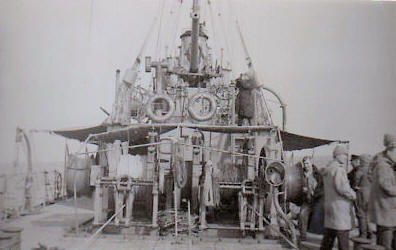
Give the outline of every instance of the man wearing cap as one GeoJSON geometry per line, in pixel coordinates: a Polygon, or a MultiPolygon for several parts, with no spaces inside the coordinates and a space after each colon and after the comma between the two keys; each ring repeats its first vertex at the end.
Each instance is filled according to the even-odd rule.
{"type": "Polygon", "coordinates": [[[387,249],[395,249],[396,247],[396,189],[396,179],[395,175],[396,165],[395,166],[396,158],[396,135],[386,134],[384,137],[384,145],[386,148],[384,151],[377,154],[373,165],[372,176],[372,182],[370,196],[370,215],[372,222],[377,225],[377,244],[383,246],[387,249]]]}
{"type": "Polygon", "coordinates": [[[345,250],[349,249],[349,231],[351,230],[353,217],[352,216],[353,200],[356,200],[356,195],[349,184],[346,171],[346,164],[348,160],[348,150],[343,146],[337,145],[333,152],[333,159],[322,172],[324,188],[324,201],[325,219],[324,223],[325,231],[321,244],[321,250],[331,250],[333,247],[335,238],[338,238],[338,248],[341,250],[345,250]]]}
{"type": "Polygon", "coordinates": [[[368,225],[368,208],[370,192],[371,184],[368,177],[369,165],[371,161],[371,156],[367,154],[363,154],[359,156],[360,161],[360,165],[355,169],[357,169],[355,173],[353,182],[354,184],[353,188],[356,192],[357,198],[355,205],[356,210],[356,214],[358,218],[360,236],[358,237],[365,238],[371,237],[368,225]]]}
{"type": "Polygon", "coordinates": [[[302,203],[300,207],[300,213],[298,219],[298,225],[300,233],[300,240],[305,241],[307,237],[308,224],[310,216],[313,211],[315,203],[323,196],[323,185],[322,178],[316,166],[312,164],[312,156],[305,156],[302,160],[301,164],[303,172],[303,190],[302,203]]]}

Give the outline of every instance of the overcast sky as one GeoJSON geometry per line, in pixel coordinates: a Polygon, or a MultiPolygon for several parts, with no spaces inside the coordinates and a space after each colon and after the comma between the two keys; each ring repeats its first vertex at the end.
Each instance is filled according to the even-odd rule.
{"type": "MultiPolygon", "coordinates": [[[[243,69],[244,58],[233,20],[238,19],[261,82],[278,91],[288,106],[288,131],[321,138],[350,140],[352,153],[375,153],[382,149],[382,137],[385,132],[396,133],[396,3],[372,1],[311,1],[280,1],[248,0],[232,1],[230,5],[223,1],[212,0],[213,18],[209,6],[202,9],[208,25],[215,21],[214,29],[207,30],[210,37],[215,36],[214,50],[223,47],[236,73],[243,69]],[[226,40],[222,34],[226,32],[226,40]]],[[[159,15],[158,7],[163,8],[160,37],[156,30],[145,54],[158,58],[158,51],[164,54],[166,44],[172,49],[176,44],[173,39],[174,35],[191,24],[186,21],[192,0],[183,0],[181,24],[176,23],[178,1],[130,0],[109,1],[105,0],[78,1],[44,0],[0,0],[0,115],[0,162],[12,162],[15,154],[15,129],[17,125],[27,129],[51,129],[100,124],[107,116],[99,110],[99,105],[110,111],[114,96],[114,78],[116,69],[124,70],[131,65],[139,50],[155,15],[159,15]],[[155,48],[159,36],[159,49],[155,48]]],[[[35,161],[62,161],[65,140],[57,136],[34,134],[35,161]]]]}

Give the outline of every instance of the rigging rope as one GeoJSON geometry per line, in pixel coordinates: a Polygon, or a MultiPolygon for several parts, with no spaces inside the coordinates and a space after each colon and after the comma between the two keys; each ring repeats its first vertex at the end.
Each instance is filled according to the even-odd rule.
{"type": "Polygon", "coordinates": [[[206,23],[207,17],[207,7],[205,3],[205,1],[203,1],[201,5],[202,6],[201,9],[203,11],[199,11],[201,12],[201,18],[200,16],[201,22],[205,23],[204,22],[206,23]]]}
{"type": "MultiPolygon", "coordinates": [[[[173,52],[175,52],[175,48],[177,48],[177,46],[175,44],[175,38],[177,35],[177,33],[178,29],[177,29],[179,21],[180,15],[180,13],[181,3],[177,5],[177,8],[175,12],[172,11],[173,7],[171,8],[170,15],[173,16],[173,20],[171,21],[169,27],[170,25],[169,39],[168,37],[167,42],[168,51],[166,52],[169,54],[164,56],[173,56],[173,52]]],[[[178,3],[173,1],[174,5],[178,3]]]]}
{"type": "Polygon", "coordinates": [[[164,8],[165,0],[162,0],[159,8],[160,12],[160,17],[158,31],[157,39],[156,44],[156,53],[158,56],[158,61],[160,60],[161,56],[160,54],[161,50],[160,43],[160,39],[162,24],[162,20],[163,12],[164,8]]]}
{"type": "Polygon", "coordinates": [[[232,58],[233,60],[231,53],[230,45],[229,45],[226,33],[226,27],[223,21],[222,14],[219,10],[217,15],[220,23],[223,36],[226,47],[226,52],[230,57],[228,61],[230,68],[231,70],[232,68],[232,58]]]}
{"type": "Polygon", "coordinates": [[[177,34],[179,30],[179,26],[180,22],[181,14],[182,11],[181,11],[183,4],[183,2],[181,1],[178,7],[177,13],[175,21],[176,21],[175,24],[174,33],[172,41],[173,50],[173,54],[175,55],[177,54],[177,50],[178,46],[176,46],[176,40],[177,34]]]}
{"type": "Polygon", "coordinates": [[[213,10],[210,0],[207,0],[208,2],[210,17],[212,25],[211,24],[212,30],[212,36],[214,43],[213,41],[214,46],[215,58],[218,58],[220,54],[220,52],[218,46],[217,36],[215,35],[216,33],[216,26],[215,24],[213,10]]]}
{"type": "Polygon", "coordinates": [[[165,48],[164,57],[167,58],[169,53],[169,43],[171,40],[171,38],[172,32],[169,32],[173,26],[174,20],[173,9],[174,1],[171,1],[169,5],[169,10],[166,10],[165,13],[166,15],[164,19],[169,21],[167,21],[165,22],[165,26],[164,28],[166,36],[164,40],[164,46],[165,48]]]}

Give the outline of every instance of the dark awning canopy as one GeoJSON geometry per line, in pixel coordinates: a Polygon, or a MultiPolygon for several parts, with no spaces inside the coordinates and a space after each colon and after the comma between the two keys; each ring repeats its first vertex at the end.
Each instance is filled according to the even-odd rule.
{"type": "Polygon", "coordinates": [[[53,130],[52,132],[70,139],[76,139],[80,141],[84,141],[91,135],[90,141],[95,140],[107,142],[112,142],[116,140],[125,141],[129,140],[134,142],[141,141],[146,138],[149,132],[153,131],[158,132],[161,134],[177,128],[183,128],[198,129],[203,131],[225,133],[257,132],[272,129],[268,126],[223,126],[211,125],[187,124],[167,123],[169,124],[135,124],[121,128],[115,129],[111,131],[107,131],[106,125],[101,125],[90,127],[83,127],[71,129],[53,130]]]}
{"type": "MultiPolygon", "coordinates": [[[[225,133],[232,133],[255,132],[270,130],[274,127],[266,126],[222,126],[212,125],[190,124],[185,124],[169,123],[167,124],[135,124],[121,128],[115,129],[111,131],[107,131],[107,126],[103,124],[91,127],[83,127],[71,129],[55,130],[51,131],[54,133],[71,139],[76,139],[80,141],[85,141],[90,136],[88,142],[93,143],[100,141],[111,143],[116,140],[125,141],[129,140],[131,145],[135,145],[139,144],[148,143],[147,139],[148,133],[154,131],[162,134],[178,128],[178,127],[183,128],[198,129],[202,131],[225,133]]],[[[347,143],[345,141],[322,139],[299,135],[284,131],[280,131],[284,150],[287,151],[309,149],[335,142],[342,143],[347,143]]]]}
{"type": "Polygon", "coordinates": [[[214,132],[225,133],[232,133],[251,132],[262,131],[271,129],[271,127],[265,126],[223,126],[211,125],[189,124],[135,124],[127,127],[94,135],[92,137],[93,140],[96,140],[108,142],[112,142],[115,140],[125,141],[129,140],[132,144],[147,143],[147,136],[150,131],[155,131],[161,134],[170,131],[179,127],[180,128],[198,129],[202,131],[214,132]]]}
{"type": "Polygon", "coordinates": [[[85,141],[90,134],[96,134],[106,132],[106,126],[101,124],[101,125],[94,126],[88,127],[80,127],[67,129],[53,130],[51,132],[65,137],[71,139],[75,139],[81,141],[85,141]]]}
{"type": "Polygon", "coordinates": [[[290,151],[306,149],[311,149],[317,147],[335,142],[342,143],[348,143],[348,141],[333,140],[323,139],[316,138],[299,135],[291,133],[285,131],[281,131],[281,135],[283,144],[283,147],[284,151],[290,151]]]}

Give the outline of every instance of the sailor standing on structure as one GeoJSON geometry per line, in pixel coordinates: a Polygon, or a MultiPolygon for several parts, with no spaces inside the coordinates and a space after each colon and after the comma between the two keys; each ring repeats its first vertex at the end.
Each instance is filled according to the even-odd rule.
{"type": "Polygon", "coordinates": [[[396,249],[396,178],[395,174],[396,166],[396,135],[385,134],[384,139],[385,151],[378,153],[376,157],[373,167],[371,176],[373,180],[370,195],[370,216],[372,220],[377,226],[377,244],[386,247],[387,250],[396,249]]]}
{"type": "Polygon", "coordinates": [[[321,243],[321,250],[332,250],[336,236],[338,240],[338,248],[341,250],[345,250],[349,249],[349,232],[352,228],[353,212],[353,205],[352,201],[356,199],[356,195],[349,184],[345,168],[348,158],[348,151],[344,146],[337,145],[333,152],[333,159],[323,171],[322,173],[324,186],[324,200],[325,220],[324,224],[325,230],[324,236],[321,243]]]}
{"type": "Polygon", "coordinates": [[[254,101],[253,90],[255,86],[254,78],[251,72],[247,72],[242,74],[236,81],[236,87],[240,90],[236,98],[235,111],[238,116],[238,126],[247,125],[253,125],[254,113],[255,105],[254,101]]]}

